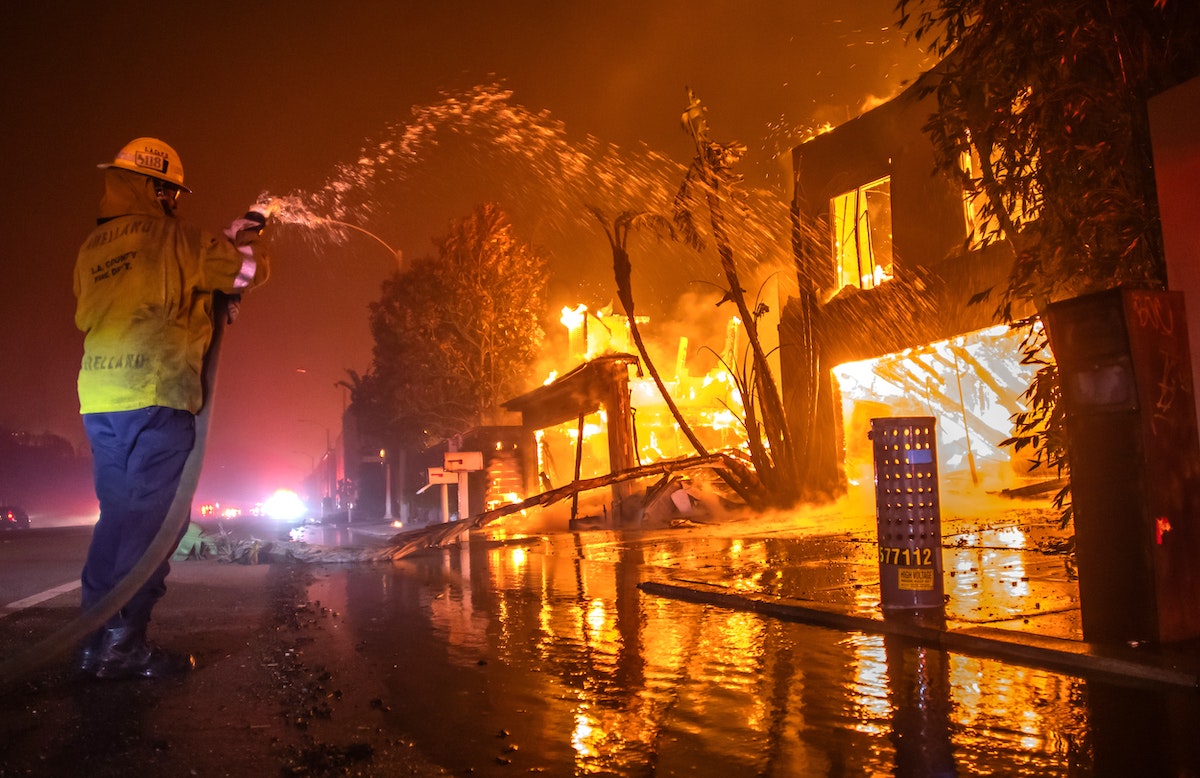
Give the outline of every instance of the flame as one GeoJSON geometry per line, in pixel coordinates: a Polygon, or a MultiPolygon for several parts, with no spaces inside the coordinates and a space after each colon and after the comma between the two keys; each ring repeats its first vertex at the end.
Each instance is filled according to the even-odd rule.
{"type": "MultiPolygon", "coordinates": [[[[741,421],[742,400],[726,366],[737,364],[741,325],[738,316],[730,316],[725,326],[721,355],[707,371],[693,375],[687,363],[689,340],[683,336],[672,341],[674,346],[661,345],[663,359],[657,359],[669,392],[690,425],[710,449],[748,449],[741,421]]],[[[577,453],[580,460],[580,478],[594,477],[608,473],[607,431],[609,418],[603,409],[585,419],[582,437],[576,420],[537,431],[538,466],[544,480],[556,486],[573,478],[577,453]]],[[[633,409],[638,460],[643,464],[689,455],[694,451],[679,429],[652,377],[631,375],[629,379],[630,401],[633,409]]],[[[631,353],[631,337],[627,319],[605,308],[595,310],[581,304],[561,308],[560,322],[568,332],[568,360],[572,364],[609,353],[631,353]]],[[[545,384],[553,383],[560,371],[551,370],[545,384]]],[[[648,317],[638,317],[638,325],[649,324],[648,317]]]]}
{"type": "Polygon", "coordinates": [[[587,309],[586,305],[580,304],[574,309],[564,306],[561,313],[560,321],[569,331],[582,326],[586,317],[587,309]]]}
{"type": "MultiPolygon", "coordinates": [[[[1020,332],[999,326],[873,359],[837,365],[833,370],[843,399],[847,478],[855,483],[870,483],[870,445],[866,442],[866,426],[871,417],[907,415],[935,416],[939,431],[939,465],[944,476],[975,469],[1004,489],[1029,473],[999,442],[1012,435],[1011,416],[1025,407],[1021,397],[1032,376],[1032,366],[1021,366],[1011,355],[1019,352],[1020,332]]],[[[739,318],[731,315],[725,325],[721,356],[710,369],[693,375],[686,364],[687,342],[680,338],[669,352],[674,368],[673,378],[663,374],[667,389],[684,417],[709,450],[749,450],[743,423],[744,403],[727,366],[737,364],[742,336],[739,318]]],[[[603,409],[586,417],[581,435],[577,420],[537,431],[539,473],[544,487],[560,485],[574,479],[577,460],[581,479],[609,473],[608,418],[603,409]]],[[[643,464],[689,455],[693,452],[650,375],[630,375],[629,383],[638,461],[643,464]]],[[[561,322],[571,335],[571,361],[585,359],[623,347],[629,330],[623,318],[582,304],[562,308],[561,322]]],[[[545,383],[552,383],[559,373],[553,370],[545,383]]]]}
{"type": "Polygon", "coordinates": [[[1169,518],[1165,516],[1156,517],[1156,542],[1159,546],[1163,544],[1164,535],[1168,532],[1170,532],[1172,528],[1169,518]]]}
{"type": "Polygon", "coordinates": [[[847,474],[854,480],[869,482],[870,446],[864,442],[870,417],[905,416],[933,416],[938,423],[939,465],[943,475],[977,468],[1004,489],[1028,472],[1028,466],[1012,460],[1011,452],[999,443],[1012,435],[1012,415],[1026,408],[1021,396],[1030,383],[1036,366],[1024,365],[1011,357],[1020,352],[1021,331],[1000,325],[948,340],[940,341],[869,360],[840,364],[833,369],[843,401],[847,474]]]}

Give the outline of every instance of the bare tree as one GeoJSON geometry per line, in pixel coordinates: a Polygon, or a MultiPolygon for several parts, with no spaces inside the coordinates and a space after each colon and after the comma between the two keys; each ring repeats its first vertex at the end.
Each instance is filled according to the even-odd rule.
{"type": "MultiPolygon", "coordinates": [[[[646,347],[636,320],[631,278],[632,264],[628,250],[628,239],[631,231],[646,227],[658,237],[675,236],[671,221],[660,215],[626,211],[611,219],[601,210],[592,206],[591,211],[604,230],[613,255],[614,278],[620,300],[630,328],[630,332],[643,364],[680,429],[690,442],[699,457],[704,458],[709,454],[674,401],[646,347]]],[[[724,467],[718,470],[719,476],[751,506],[757,508],[767,507],[769,503],[762,494],[761,481],[741,463],[731,456],[723,456],[724,467]]]]}

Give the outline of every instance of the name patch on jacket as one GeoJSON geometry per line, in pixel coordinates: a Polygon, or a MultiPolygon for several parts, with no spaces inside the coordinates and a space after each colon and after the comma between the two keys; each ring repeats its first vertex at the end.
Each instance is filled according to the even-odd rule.
{"type": "Polygon", "coordinates": [[[101,356],[85,356],[82,361],[82,370],[87,371],[126,369],[141,369],[149,363],[148,355],[139,353],[137,354],[125,354],[101,356]]]}
{"type": "Polygon", "coordinates": [[[113,226],[109,229],[97,232],[92,235],[85,248],[92,249],[102,246],[126,235],[142,233],[149,233],[153,228],[153,222],[139,219],[113,226]]]}

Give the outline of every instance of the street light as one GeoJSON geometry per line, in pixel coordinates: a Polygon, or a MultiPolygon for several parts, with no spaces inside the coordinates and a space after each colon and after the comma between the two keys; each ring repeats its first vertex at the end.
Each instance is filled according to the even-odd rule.
{"type": "Polygon", "coordinates": [[[316,425],[325,431],[326,441],[326,450],[327,452],[332,449],[331,440],[331,434],[330,429],[323,424],[313,419],[298,419],[297,421],[301,423],[310,423],[316,425]]]}
{"type": "MultiPolygon", "coordinates": [[[[316,424],[326,431],[326,452],[323,461],[325,492],[323,499],[323,511],[331,511],[338,507],[346,507],[348,517],[351,501],[344,494],[340,484],[350,476],[345,467],[345,459],[349,446],[358,451],[358,441],[347,441],[347,415],[351,385],[345,378],[339,379],[333,374],[323,369],[311,370],[305,367],[296,367],[295,372],[300,375],[327,378],[331,381],[330,385],[341,392],[341,412],[337,422],[340,427],[336,451],[333,445],[333,438],[329,427],[312,419],[303,419],[299,421],[316,424]]],[[[342,368],[347,375],[353,372],[342,368]]]]}
{"type": "MultiPolygon", "coordinates": [[[[332,387],[341,391],[341,407],[343,418],[347,409],[348,403],[348,391],[349,387],[345,379],[341,379],[332,381],[332,387]]],[[[303,367],[296,367],[295,372],[299,374],[306,375],[310,375],[310,369],[303,367]]],[[[334,376],[324,371],[320,372],[327,378],[331,378],[334,376]]]]}
{"type": "MultiPolygon", "coordinates": [[[[333,482],[337,475],[331,472],[329,459],[333,451],[331,440],[331,433],[329,428],[319,422],[312,419],[298,419],[297,422],[314,424],[325,431],[326,440],[325,449],[321,458],[321,471],[319,475],[319,484],[321,489],[322,505],[322,513],[324,514],[326,507],[326,501],[333,497],[334,486],[333,482]]],[[[317,474],[317,469],[315,461],[312,468],[312,474],[317,474]]]]}

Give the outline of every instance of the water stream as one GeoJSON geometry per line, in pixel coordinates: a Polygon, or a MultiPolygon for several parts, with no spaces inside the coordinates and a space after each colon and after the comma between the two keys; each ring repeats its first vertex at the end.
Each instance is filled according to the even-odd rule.
{"type": "MultiPolygon", "coordinates": [[[[509,91],[497,85],[481,85],[411,109],[411,117],[385,127],[379,138],[365,142],[356,160],[339,164],[321,188],[309,192],[263,193],[259,203],[270,206],[279,223],[301,228],[314,243],[327,247],[362,233],[401,256],[399,233],[422,228],[409,222],[410,214],[430,214],[430,202],[458,209],[425,224],[425,239],[444,231],[446,220],[464,217],[475,204],[488,200],[500,203],[524,237],[552,255],[552,267],[567,282],[589,287],[592,304],[613,295],[611,268],[603,235],[592,208],[614,217],[625,210],[670,215],[671,204],[691,159],[676,160],[650,148],[623,149],[590,136],[572,137],[565,126],[546,112],[534,112],[514,102],[509,91]]],[[[738,186],[732,237],[747,267],[762,267],[760,279],[791,264],[788,207],[778,193],[750,186],[738,186]]],[[[711,248],[700,253],[647,233],[634,255],[636,279],[646,295],[673,300],[690,285],[701,284],[719,296],[716,257],[711,248]]]]}

